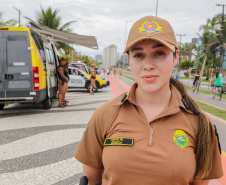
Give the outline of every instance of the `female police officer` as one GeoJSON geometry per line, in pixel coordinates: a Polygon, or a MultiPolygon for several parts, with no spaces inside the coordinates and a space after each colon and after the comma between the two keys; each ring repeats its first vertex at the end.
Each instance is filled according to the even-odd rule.
{"type": "Polygon", "coordinates": [[[125,51],[127,52],[133,74],[136,82],[127,93],[113,99],[101,106],[94,112],[77,150],[75,156],[79,161],[83,163],[83,175],[88,177],[89,185],[93,185],[101,181],[103,185],[185,185],[193,184],[201,185],[207,185],[209,179],[220,178],[223,174],[222,170],[220,153],[215,130],[209,118],[201,112],[199,108],[191,98],[187,95],[186,90],[181,83],[176,80],[171,78],[173,68],[177,63],[179,53],[175,36],[173,29],[167,21],[163,19],[150,16],[146,16],[135,22],[130,31],[125,51]]]}

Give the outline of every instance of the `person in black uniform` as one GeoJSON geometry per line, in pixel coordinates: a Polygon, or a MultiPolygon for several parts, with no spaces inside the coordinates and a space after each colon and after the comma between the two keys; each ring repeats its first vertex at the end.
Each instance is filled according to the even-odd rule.
{"type": "Polygon", "coordinates": [[[68,80],[68,79],[65,75],[65,73],[64,75],[65,69],[66,59],[62,58],[60,60],[60,64],[57,68],[58,77],[59,79],[58,78],[59,90],[59,102],[58,107],[60,107],[64,108],[65,106],[64,104],[66,89],[67,91],[66,87],[68,80]]]}
{"type": "MultiPolygon", "coordinates": [[[[65,67],[65,68],[64,72],[65,76],[69,79],[67,80],[70,81],[69,72],[68,65],[69,65],[67,61],[64,67],[65,67]]],[[[69,104],[69,101],[68,101],[64,98],[64,102],[63,102],[66,107],[68,102],[69,104]]],[[[66,84],[66,94],[68,91],[68,82],[66,84]]]]}

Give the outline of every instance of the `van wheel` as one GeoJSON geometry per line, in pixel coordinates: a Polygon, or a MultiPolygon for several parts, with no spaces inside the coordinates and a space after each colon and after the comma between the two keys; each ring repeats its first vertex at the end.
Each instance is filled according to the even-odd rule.
{"type": "Polygon", "coordinates": [[[0,110],[3,110],[5,105],[6,104],[0,104],[0,110]]]}
{"type": "Polygon", "coordinates": [[[52,99],[50,99],[49,97],[45,99],[42,103],[44,109],[50,109],[52,106],[52,99]]]}
{"type": "MultiPolygon", "coordinates": [[[[97,92],[99,87],[97,82],[96,81],[94,88],[93,86],[93,91],[96,92],[97,92]]],[[[90,92],[90,89],[91,83],[90,81],[87,85],[87,92],[90,92]]]]}

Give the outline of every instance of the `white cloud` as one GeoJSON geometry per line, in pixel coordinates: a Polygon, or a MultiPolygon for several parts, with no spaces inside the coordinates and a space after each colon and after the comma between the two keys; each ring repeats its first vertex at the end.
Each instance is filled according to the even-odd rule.
{"type": "MultiPolygon", "coordinates": [[[[156,0],[76,0],[31,0],[1,0],[0,11],[4,13],[4,19],[18,19],[18,12],[12,7],[14,6],[22,11],[22,16],[26,16],[36,20],[36,12],[40,11],[40,5],[46,9],[49,5],[54,9],[59,9],[62,17],[62,23],[75,20],[78,21],[71,26],[74,32],[79,34],[96,36],[100,50],[95,51],[84,47],[74,47],[78,50],[80,49],[82,53],[91,55],[102,54],[103,48],[111,44],[117,44],[119,53],[123,51],[125,42],[125,29],[126,25],[125,21],[131,20],[135,22],[138,19],[146,15],[156,15],[156,0]]],[[[200,33],[199,26],[206,23],[207,18],[211,18],[215,15],[222,12],[222,7],[217,7],[215,3],[225,3],[225,0],[158,0],[158,16],[169,21],[176,33],[187,34],[183,38],[182,42],[190,42],[192,37],[197,37],[196,33],[200,33]]],[[[21,20],[22,24],[26,26],[27,20],[22,17],[21,20]]],[[[132,23],[128,22],[127,25],[127,36],[132,23]]]]}

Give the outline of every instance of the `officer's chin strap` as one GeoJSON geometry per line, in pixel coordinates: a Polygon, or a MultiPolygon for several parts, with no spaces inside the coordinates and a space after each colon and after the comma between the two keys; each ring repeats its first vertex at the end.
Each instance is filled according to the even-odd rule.
{"type": "MultiPolygon", "coordinates": [[[[86,176],[82,176],[80,179],[80,181],[79,185],[88,185],[88,178],[86,176]]],[[[102,182],[101,182],[96,185],[102,185],[102,182]]]]}

